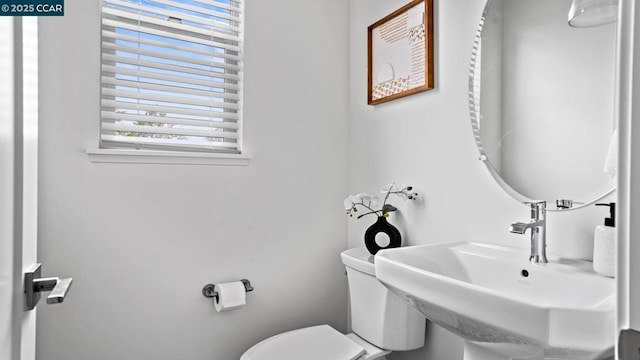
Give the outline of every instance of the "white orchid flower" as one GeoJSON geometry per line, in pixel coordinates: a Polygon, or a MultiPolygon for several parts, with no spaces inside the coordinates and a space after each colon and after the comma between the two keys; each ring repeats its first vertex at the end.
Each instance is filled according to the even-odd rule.
{"type": "Polygon", "coordinates": [[[373,207],[377,206],[379,202],[379,198],[375,196],[367,194],[361,194],[363,195],[361,199],[362,200],[362,204],[366,205],[369,207],[373,207]]]}
{"type": "Polygon", "coordinates": [[[344,206],[346,211],[351,211],[353,208],[354,204],[352,200],[352,196],[350,195],[344,199],[344,206]]]}
{"type": "Polygon", "coordinates": [[[414,191],[412,186],[403,185],[399,189],[395,184],[395,182],[391,182],[383,188],[384,189],[380,192],[384,194],[384,200],[381,201],[378,196],[361,193],[354,195],[350,195],[343,201],[346,212],[349,216],[353,216],[362,211],[363,213],[357,216],[360,218],[372,214],[379,216],[383,216],[388,217],[390,212],[397,211],[397,208],[387,202],[389,195],[394,194],[404,199],[402,200],[415,200],[418,194],[414,191]]]}

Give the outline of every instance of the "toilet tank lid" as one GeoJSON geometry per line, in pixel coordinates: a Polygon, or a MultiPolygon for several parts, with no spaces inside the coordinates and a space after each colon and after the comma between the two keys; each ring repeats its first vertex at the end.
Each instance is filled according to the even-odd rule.
{"type": "Polygon", "coordinates": [[[308,360],[355,360],[365,353],[365,349],[346,336],[340,333],[328,325],[320,325],[291,331],[276,335],[262,341],[245,352],[239,360],[299,360],[303,359],[308,360]]]}
{"type": "Polygon", "coordinates": [[[342,261],[344,265],[368,274],[374,276],[375,276],[374,256],[369,253],[365,247],[358,247],[356,248],[352,248],[342,252],[341,255],[342,261]]]}

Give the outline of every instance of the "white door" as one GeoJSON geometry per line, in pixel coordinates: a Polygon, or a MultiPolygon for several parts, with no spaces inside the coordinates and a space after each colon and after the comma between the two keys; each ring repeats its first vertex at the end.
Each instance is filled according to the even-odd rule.
{"type": "Polygon", "coordinates": [[[37,70],[37,18],[1,17],[0,22],[0,359],[23,360],[35,360],[35,324],[36,310],[26,311],[24,302],[23,273],[36,262],[37,226],[37,70]]]}

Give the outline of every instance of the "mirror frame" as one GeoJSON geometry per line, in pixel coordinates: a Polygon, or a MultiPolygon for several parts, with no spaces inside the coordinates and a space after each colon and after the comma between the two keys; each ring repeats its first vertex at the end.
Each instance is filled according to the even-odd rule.
{"type": "MultiPolygon", "coordinates": [[[[532,199],[522,194],[516,190],[504,180],[493,165],[488,157],[483,145],[480,135],[480,128],[479,121],[480,105],[479,100],[480,84],[479,79],[476,79],[477,70],[478,51],[482,38],[482,33],[486,17],[490,8],[491,3],[496,0],[487,0],[484,7],[475,35],[471,55],[471,61],[469,70],[468,89],[469,110],[473,134],[476,145],[480,155],[478,160],[482,161],[495,181],[500,185],[502,189],[515,199],[523,204],[545,200],[543,199],[532,199]]],[[[581,203],[576,203],[572,208],[557,208],[554,203],[552,208],[547,203],[547,211],[566,211],[579,209],[592,204],[611,194],[617,189],[614,184],[610,189],[599,195],[595,195],[594,199],[581,203]]],[[[617,78],[614,83],[618,83],[617,78]]]]}

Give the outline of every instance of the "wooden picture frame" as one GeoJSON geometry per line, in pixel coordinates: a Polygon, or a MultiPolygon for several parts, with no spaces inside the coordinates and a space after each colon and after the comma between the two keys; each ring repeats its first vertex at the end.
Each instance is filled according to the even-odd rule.
{"type": "Polygon", "coordinates": [[[433,0],[414,0],[368,27],[368,105],[374,105],[435,88],[434,87],[434,54],[433,31],[433,0]]]}

